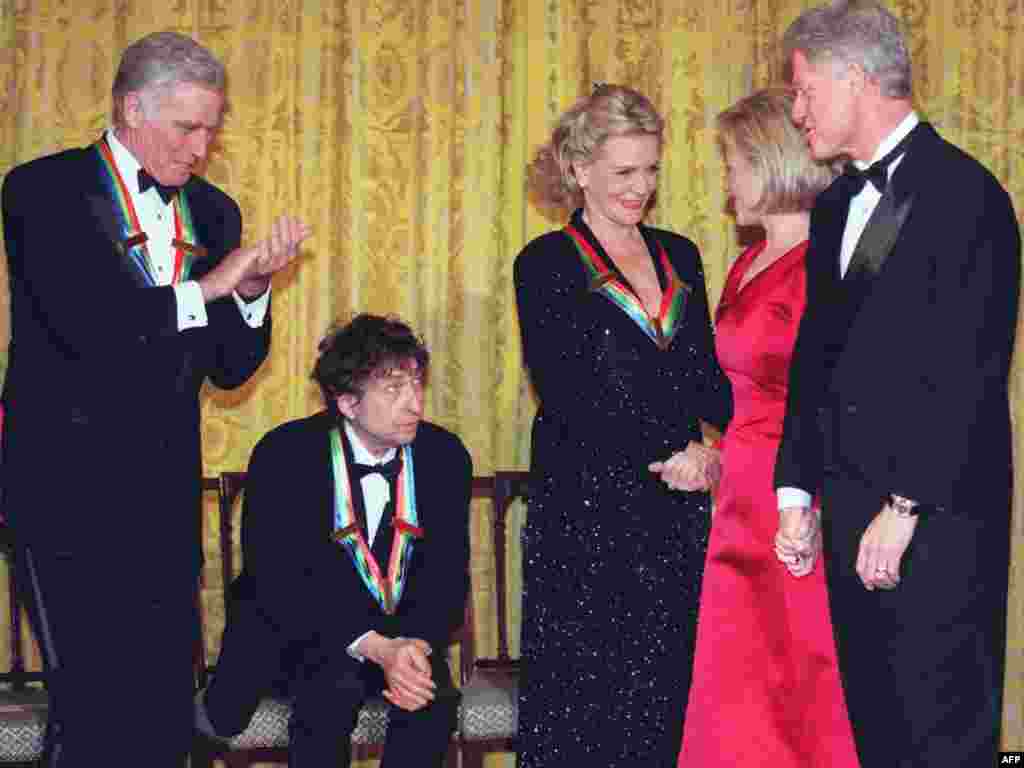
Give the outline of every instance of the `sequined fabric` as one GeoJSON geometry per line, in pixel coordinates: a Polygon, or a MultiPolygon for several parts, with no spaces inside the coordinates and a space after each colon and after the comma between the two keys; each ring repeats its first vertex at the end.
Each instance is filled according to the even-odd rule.
{"type": "MultiPolygon", "coordinates": [[[[520,698],[520,766],[675,766],[690,678],[698,600],[709,526],[709,498],[703,493],[670,492],[647,468],[649,462],[665,458],[700,436],[698,417],[722,427],[731,413],[730,388],[715,360],[704,284],[697,250],[690,241],[665,231],[641,228],[652,254],[654,237],[664,245],[678,275],[692,288],[681,326],[668,349],[660,351],[635,322],[602,295],[589,291],[582,264],[565,233],[548,233],[529,244],[516,260],[515,277],[525,356],[541,404],[532,433],[532,470],[536,484],[524,533],[523,677],[520,698]]],[[[600,248],[577,212],[572,223],[600,248]]]]}

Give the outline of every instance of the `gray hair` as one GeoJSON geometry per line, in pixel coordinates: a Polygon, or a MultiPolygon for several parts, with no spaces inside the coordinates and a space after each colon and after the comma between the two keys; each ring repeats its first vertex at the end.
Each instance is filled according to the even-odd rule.
{"type": "MultiPolygon", "coordinates": [[[[223,64],[207,49],[189,37],[172,31],[165,31],[150,34],[138,40],[125,49],[112,87],[114,121],[117,125],[123,120],[122,103],[125,96],[132,91],[154,97],[160,92],[182,83],[196,84],[221,93],[225,90],[225,72],[223,64]]],[[[144,99],[148,106],[152,106],[153,99],[144,99]]]]}
{"type": "Polygon", "coordinates": [[[582,204],[582,193],[573,170],[574,163],[581,165],[591,161],[604,142],[611,136],[634,135],[652,135],[661,140],[664,128],[663,120],[650,101],[641,93],[625,86],[609,84],[598,84],[591,95],[581,98],[561,116],[550,140],[538,150],[529,168],[530,185],[544,204],[573,209],[582,204]]]}
{"type": "Polygon", "coordinates": [[[812,64],[828,59],[845,64],[859,65],[865,73],[878,81],[883,95],[895,99],[909,99],[912,89],[910,56],[899,21],[878,0],[832,0],[806,11],[797,18],[785,33],[783,41],[787,62],[794,51],[800,50],[812,64]]]}

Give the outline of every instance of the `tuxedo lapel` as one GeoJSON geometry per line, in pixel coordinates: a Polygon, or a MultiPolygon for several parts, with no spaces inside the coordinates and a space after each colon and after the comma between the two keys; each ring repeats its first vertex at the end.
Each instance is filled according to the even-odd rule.
{"type": "Polygon", "coordinates": [[[126,246],[117,204],[105,182],[105,168],[94,145],[83,149],[85,159],[86,175],[84,194],[88,211],[95,224],[97,232],[109,242],[112,254],[119,262],[121,269],[132,282],[141,288],[146,285],[145,278],[135,263],[126,246]]]}
{"type": "Polygon", "coordinates": [[[339,431],[345,460],[346,470],[348,474],[349,484],[354,515],[365,539],[369,542],[368,526],[366,514],[365,501],[361,480],[355,477],[351,469],[354,463],[354,457],[351,445],[345,428],[340,426],[339,431]]]}
{"type": "Polygon", "coordinates": [[[877,276],[889,255],[906,220],[912,207],[914,198],[913,194],[901,195],[896,194],[894,185],[889,185],[872,214],[864,231],[857,244],[846,274],[843,279],[844,285],[865,284],[877,276]]]}
{"type": "Polygon", "coordinates": [[[902,161],[892,174],[891,179],[870,218],[856,246],[844,279],[844,284],[865,284],[877,276],[893,248],[913,206],[915,196],[912,192],[908,180],[913,177],[915,170],[915,147],[920,148],[920,139],[928,134],[929,125],[921,123],[915,130],[902,161]]]}
{"type": "Polygon", "coordinates": [[[96,230],[109,244],[112,256],[117,259],[122,270],[129,279],[139,287],[146,287],[145,277],[134,262],[125,244],[114,202],[106,192],[98,189],[96,193],[87,194],[86,201],[90,213],[96,225],[96,230]]]}
{"type": "MultiPolygon", "coordinates": [[[[903,159],[895,170],[858,243],[846,273],[833,296],[833,305],[830,311],[832,319],[832,372],[840,381],[846,377],[838,373],[842,367],[841,361],[851,343],[850,339],[857,335],[858,319],[862,307],[875,289],[875,284],[890,256],[897,247],[918,196],[915,182],[928,162],[927,144],[935,134],[931,127],[923,123],[917,127],[903,159]]],[[[834,246],[833,257],[838,266],[842,234],[841,229],[834,246]]]]}

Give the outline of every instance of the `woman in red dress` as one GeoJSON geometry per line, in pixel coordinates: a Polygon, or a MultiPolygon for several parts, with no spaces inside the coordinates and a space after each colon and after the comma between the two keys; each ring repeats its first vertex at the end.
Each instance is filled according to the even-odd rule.
{"type": "Polygon", "coordinates": [[[721,443],[723,472],[717,491],[699,612],[694,673],[678,765],[682,768],[761,766],[776,768],[855,768],[857,760],[837,667],[822,562],[779,562],[773,543],[780,524],[773,482],[773,467],[782,429],[790,357],[806,299],[804,260],[812,201],[833,179],[832,169],[812,162],[805,141],[790,119],[791,97],[782,90],[768,90],[747,97],[718,116],[718,131],[728,173],[728,188],[737,225],[763,228],[765,239],[747,249],[732,266],[717,311],[716,351],[734,390],[735,412],[721,443]]]}

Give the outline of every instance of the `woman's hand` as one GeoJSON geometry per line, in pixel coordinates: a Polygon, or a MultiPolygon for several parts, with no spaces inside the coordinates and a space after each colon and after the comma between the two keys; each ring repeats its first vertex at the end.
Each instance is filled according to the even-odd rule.
{"type": "Polygon", "coordinates": [[[666,460],[653,462],[648,467],[650,471],[660,475],[661,479],[671,490],[698,491],[706,491],[711,489],[717,482],[721,474],[720,452],[716,449],[707,447],[697,442],[691,441],[684,451],[675,453],[666,460]]]}

